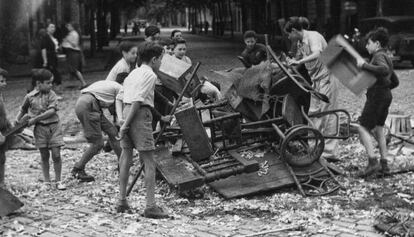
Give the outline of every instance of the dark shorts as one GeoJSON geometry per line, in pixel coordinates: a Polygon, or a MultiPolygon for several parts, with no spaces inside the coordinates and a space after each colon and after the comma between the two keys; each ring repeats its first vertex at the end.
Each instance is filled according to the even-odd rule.
{"type": "MultiPolygon", "coordinates": [[[[148,151],[155,150],[154,139],[152,133],[153,132],[152,127],[152,115],[151,111],[149,107],[141,107],[138,111],[130,125],[130,129],[126,135],[121,141],[121,147],[124,149],[130,149],[134,148],[140,151],[148,151]]],[[[123,112],[124,114],[124,119],[130,110],[131,105],[126,105],[123,112]]]]}
{"type": "Polygon", "coordinates": [[[84,135],[88,143],[103,143],[103,137],[102,132],[104,132],[111,138],[115,138],[117,135],[117,130],[115,126],[106,118],[101,109],[97,101],[94,96],[88,93],[80,95],[75,107],[75,112],[82,125],[84,131],[84,135]]]}
{"type": "Polygon", "coordinates": [[[367,92],[367,100],[364,107],[361,115],[359,119],[359,122],[361,125],[369,130],[371,130],[377,126],[384,126],[386,119],[388,115],[388,111],[392,101],[392,95],[390,89],[378,89],[380,90],[371,91],[367,92]]]}
{"type": "Polygon", "coordinates": [[[37,148],[49,148],[60,147],[64,145],[62,129],[60,122],[49,124],[45,125],[41,124],[36,124],[34,128],[34,132],[35,144],[37,148]]]}

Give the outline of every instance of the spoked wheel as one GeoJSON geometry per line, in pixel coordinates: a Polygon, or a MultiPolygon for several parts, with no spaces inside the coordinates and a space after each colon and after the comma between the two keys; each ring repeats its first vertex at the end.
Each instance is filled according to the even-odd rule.
{"type": "Polygon", "coordinates": [[[303,125],[304,126],[297,126],[288,132],[282,142],[280,149],[281,158],[290,165],[298,167],[302,167],[307,166],[318,160],[322,153],[324,149],[324,138],[321,133],[317,130],[311,127],[303,125]]]}

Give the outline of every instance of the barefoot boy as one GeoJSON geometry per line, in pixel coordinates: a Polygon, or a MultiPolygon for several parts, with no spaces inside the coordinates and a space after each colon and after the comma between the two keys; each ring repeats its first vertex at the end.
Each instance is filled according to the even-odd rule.
{"type": "Polygon", "coordinates": [[[367,99],[360,118],[359,119],[360,126],[358,128],[360,139],[366,149],[368,157],[368,164],[364,171],[359,174],[360,177],[366,177],[382,170],[384,172],[388,171],[387,161],[386,159],[388,154],[384,131],[384,124],[388,114],[388,110],[392,101],[392,95],[390,87],[391,82],[390,79],[393,69],[392,61],[388,56],[385,50],[388,44],[389,38],[387,30],[381,27],[370,32],[367,37],[366,49],[372,57],[369,63],[361,59],[357,61],[357,66],[374,74],[377,79],[376,83],[372,87],[368,88],[366,95],[367,99]],[[371,140],[370,131],[373,131],[379,146],[380,156],[380,163],[375,155],[373,145],[371,140]]]}
{"type": "MultiPolygon", "coordinates": [[[[133,148],[138,149],[140,157],[143,161],[145,166],[146,206],[144,216],[150,218],[165,218],[169,215],[156,205],[155,198],[155,164],[153,158],[153,152],[155,148],[154,139],[152,133],[152,115],[151,110],[154,106],[154,94],[155,84],[157,77],[154,71],[159,68],[163,54],[163,49],[160,45],[150,42],[144,42],[140,47],[139,56],[142,61],[142,65],[138,68],[134,69],[126,79],[123,86],[124,92],[123,98],[124,106],[123,112],[125,120],[120,129],[119,135],[121,142],[122,152],[120,162],[120,199],[117,208],[117,212],[122,212],[129,211],[129,206],[126,200],[126,188],[128,181],[130,166],[132,162],[133,148]]],[[[169,121],[169,116],[164,116],[161,120],[169,121]]]]}
{"type": "Polygon", "coordinates": [[[60,190],[66,189],[65,185],[61,182],[61,171],[62,165],[60,153],[60,147],[64,145],[63,138],[62,129],[59,117],[57,113],[58,107],[58,97],[52,89],[53,74],[48,69],[38,69],[33,72],[33,78],[36,83],[36,88],[25,96],[21,109],[16,119],[18,122],[27,113],[30,117],[28,124],[29,126],[34,125],[34,133],[35,143],[40,152],[42,161],[41,164],[45,182],[50,184],[49,165],[50,149],[51,153],[55,172],[56,188],[60,190]]]}

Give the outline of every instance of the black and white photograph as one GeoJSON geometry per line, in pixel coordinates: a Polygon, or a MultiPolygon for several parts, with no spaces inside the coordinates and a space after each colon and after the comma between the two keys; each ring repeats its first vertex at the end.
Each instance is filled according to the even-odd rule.
{"type": "Polygon", "coordinates": [[[376,237],[389,236],[414,237],[414,0],[65,0],[0,0],[0,237],[119,237],[137,236],[160,237],[376,237]]]}

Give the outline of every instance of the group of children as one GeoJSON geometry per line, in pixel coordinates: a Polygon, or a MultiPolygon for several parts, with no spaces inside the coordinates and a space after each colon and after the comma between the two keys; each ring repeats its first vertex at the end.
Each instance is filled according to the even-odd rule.
{"type": "MultiPolygon", "coordinates": [[[[393,69],[392,61],[386,53],[389,37],[387,30],[380,27],[370,32],[366,38],[367,41],[366,48],[368,52],[372,57],[368,63],[361,59],[357,61],[357,66],[362,69],[371,72],[377,79],[376,83],[367,90],[367,99],[359,120],[358,130],[360,135],[360,140],[366,149],[368,157],[368,166],[357,175],[361,177],[366,177],[379,172],[385,172],[389,171],[387,160],[388,155],[384,131],[384,126],[392,100],[392,95],[390,86],[393,69]],[[380,160],[375,156],[373,144],[371,140],[371,132],[373,132],[374,136],[378,143],[380,154],[380,160]]],[[[303,65],[305,69],[306,77],[310,77],[311,82],[313,87],[316,91],[326,95],[329,99],[330,103],[325,103],[312,96],[311,99],[309,113],[317,113],[337,109],[338,105],[337,101],[339,89],[337,79],[330,73],[328,69],[319,59],[320,54],[327,47],[327,43],[323,36],[318,32],[309,30],[309,20],[305,17],[291,17],[285,26],[284,30],[292,44],[293,53],[292,58],[288,58],[288,64],[295,67],[303,65]]],[[[267,59],[267,51],[265,46],[257,42],[257,37],[254,31],[246,31],[244,35],[244,40],[246,47],[239,58],[247,68],[259,64],[267,59]]],[[[317,119],[313,121],[316,128],[326,134],[335,134],[336,122],[334,116],[328,116],[327,118],[317,119]]],[[[335,139],[325,139],[325,148],[322,156],[328,160],[333,161],[338,160],[338,141],[335,139]]]]}
{"type": "MultiPolygon", "coordinates": [[[[162,46],[158,44],[160,31],[157,27],[149,26],[145,31],[146,41],[139,46],[129,42],[122,43],[120,47],[123,56],[109,73],[106,79],[94,83],[82,90],[75,107],[75,113],[82,125],[85,137],[89,145],[78,162],[73,166],[72,175],[83,182],[93,181],[94,177],[85,173],[85,166],[103,147],[102,131],[107,134],[112,147],[118,158],[120,183],[119,201],[116,208],[117,212],[131,212],[126,198],[126,188],[133,156],[133,148],[137,150],[145,166],[146,206],[144,216],[151,218],[165,218],[169,215],[156,204],[154,192],[156,168],[153,158],[155,147],[153,135],[153,126],[154,102],[156,85],[160,83],[155,72],[159,69],[164,52],[169,53],[180,59],[191,63],[190,59],[185,56],[186,44],[179,31],[173,32],[172,41],[166,40],[162,46]],[[114,114],[116,119],[113,123],[104,116],[103,109],[109,108],[115,104],[114,114]]],[[[56,188],[60,190],[67,189],[61,180],[62,163],[59,149],[64,145],[61,125],[58,114],[58,99],[52,88],[53,74],[45,68],[33,71],[33,79],[36,84],[35,89],[26,95],[17,117],[17,121],[27,114],[30,118],[27,125],[34,125],[35,143],[40,152],[44,181],[50,184],[49,165],[49,158],[52,157],[55,172],[56,188]]],[[[360,121],[360,129],[361,139],[367,150],[369,158],[369,164],[363,175],[369,175],[381,169],[369,138],[369,131],[374,129],[380,148],[382,169],[386,168],[386,160],[387,153],[383,131],[384,124],[392,98],[389,86],[389,78],[392,71],[392,65],[384,52],[388,39],[387,32],[383,29],[377,29],[368,35],[367,49],[373,56],[371,62],[358,61],[356,65],[373,73],[378,79],[375,85],[368,89],[366,103],[360,121]]],[[[291,64],[306,64],[315,86],[326,77],[325,87],[332,83],[329,72],[322,75],[319,67],[317,55],[326,47],[326,42],[321,41],[319,36],[304,29],[300,22],[294,19],[288,29],[289,36],[299,38],[298,47],[302,53],[300,57],[290,60],[291,64]],[[314,75],[313,70],[319,72],[314,75]]],[[[263,47],[256,44],[257,38],[254,32],[247,32],[245,38],[247,47],[242,56],[254,66],[267,58],[263,47]]],[[[5,152],[7,148],[7,139],[0,135],[0,187],[4,187],[5,152]]],[[[3,134],[12,127],[7,118],[2,98],[0,98],[0,132],[3,134]]],[[[6,71],[0,69],[0,89],[6,85],[6,71]]],[[[172,117],[163,113],[159,115],[161,122],[169,122],[172,117]]]]}

